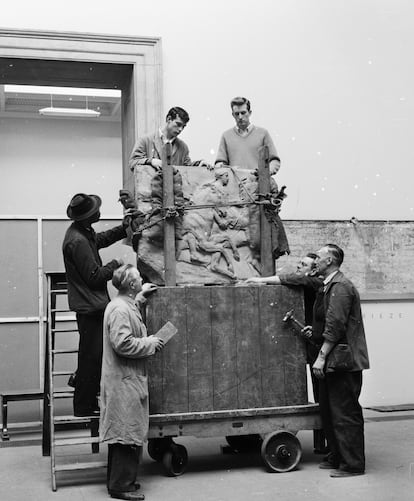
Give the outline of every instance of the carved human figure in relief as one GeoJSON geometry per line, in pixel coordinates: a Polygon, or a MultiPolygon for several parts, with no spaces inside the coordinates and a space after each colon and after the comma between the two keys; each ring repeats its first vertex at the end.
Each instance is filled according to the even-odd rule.
{"type": "Polygon", "coordinates": [[[183,220],[183,237],[177,249],[177,260],[182,259],[182,251],[189,250],[190,261],[194,264],[208,266],[213,271],[222,274],[231,278],[235,278],[233,263],[233,259],[239,260],[240,256],[235,244],[226,232],[229,225],[226,208],[219,205],[228,202],[228,193],[227,188],[229,181],[229,174],[227,169],[217,169],[215,173],[215,181],[204,184],[195,190],[192,201],[195,206],[217,204],[217,207],[208,207],[186,211],[183,220]],[[210,257],[203,257],[206,253],[210,257]],[[223,260],[225,267],[221,266],[223,260]]]}

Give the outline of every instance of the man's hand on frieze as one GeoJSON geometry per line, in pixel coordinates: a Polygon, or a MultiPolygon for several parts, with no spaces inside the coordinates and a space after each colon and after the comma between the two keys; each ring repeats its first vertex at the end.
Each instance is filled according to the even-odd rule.
{"type": "Polygon", "coordinates": [[[209,170],[214,170],[214,166],[209,163],[203,159],[199,161],[199,166],[204,167],[205,167],[209,170]]]}
{"type": "Polygon", "coordinates": [[[157,170],[162,168],[162,163],[161,159],[156,158],[152,158],[150,162],[150,165],[156,169],[158,169],[157,170]]]}

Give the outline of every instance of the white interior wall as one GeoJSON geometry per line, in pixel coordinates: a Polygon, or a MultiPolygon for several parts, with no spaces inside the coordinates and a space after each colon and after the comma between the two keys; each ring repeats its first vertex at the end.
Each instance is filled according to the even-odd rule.
{"type": "Polygon", "coordinates": [[[355,216],[360,219],[413,219],[414,203],[411,198],[413,151],[411,147],[414,79],[411,51],[414,41],[412,23],[414,4],[408,0],[288,0],[237,0],[198,2],[187,0],[148,2],[121,0],[114,4],[90,0],[74,0],[64,5],[63,16],[53,0],[23,1],[19,9],[7,4],[2,7],[1,25],[10,28],[89,32],[162,37],[163,51],[165,111],[172,105],[181,105],[189,111],[192,120],[182,136],[189,144],[192,156],[213,160],[221,132],[233,124],[229,106],[230,98],[239,94],[248,96],[252,100],[254,122],[269,129],[277,144],[283,163],[278,179],[280,184],[287,184],[289,197],[284,204],[283,217],[289,219],[345,219],[355,216]]]}
{"type": "Polygon", "coordinates": [[[365,406],[380,405],[392,405],[406,403],[414,403],[414,390],[411,381],[412,352],[413,344],[412,327],[414,320],[413,302],[384,302],[376,303],[364,303],[362,309],[370,360],[370,370],[364,371],[364,379],[360,402],[365,406]]]}
{"type": "Polygon", "coordinates": [[[104,215],[122,215],[122,207],[118,201],[118,191],[122,188],[121,123],[59,119],[8,119],[0,119],[0,170],[2,178],[0,185],[0,215],[66,215],[66,208],[72,196],[77,192],[96,193],[103,198],[102,211],[104,215]]]}

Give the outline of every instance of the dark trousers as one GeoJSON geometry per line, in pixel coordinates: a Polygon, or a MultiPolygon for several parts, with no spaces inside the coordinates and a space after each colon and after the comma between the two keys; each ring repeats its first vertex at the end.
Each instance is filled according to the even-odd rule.
{"type": "Polygon", "coordinates": [[[100,390],[100,384],[103,346],[103,318],[104,312],[99,312],[92,314],[76,314],[79,333],[78,367],[77,369],[73,404],[75,414],[89,414],[99,409],[97,400],[97,396],[100,390]]]}
{"type": "Polygon", "coordinates": [[[108,444],[107,486],[108,492],[132,492],[136,490],[137,484],[137,473],[141,455],[142,453],[142,446],[119,444],[108,444]]]}
{"type": "Polygon", "coordinates": [[[341,469],[353,472],[363,472],[365,468],[364,437],[364,423],[361,406],[358,401],[362,384],[362,371],[350,372],[340,372],[325,373],[325,378],[320,380],[319,391],[320,408],[323,426],[331,456],[331,462],[339,465],[341,469]]]}
{"type": "MultiPolygon", "coordinates": [[[[313,435],[314,448],[315,452],[326,453],[328,450],[326,446],[326,439],[325,434],[323,429],[314,430],[313,435]]],[[[314,375],[312,369],[312,364],[310,364],[310,370],[312,386],[313,389],[314,401],[319,404],[319,381],[314,375]]]]}

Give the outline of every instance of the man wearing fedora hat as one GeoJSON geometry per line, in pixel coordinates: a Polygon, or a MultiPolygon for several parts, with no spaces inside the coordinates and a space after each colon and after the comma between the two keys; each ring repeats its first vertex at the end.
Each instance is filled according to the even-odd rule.
{"type": "Polygon", "coordinates": [[[104,266],[98,251],[126,237],[127,213],[122,224],[106,231],[97,233],[93,230],[92,225],[100,220],[100,209],[102,201],[99,196],[80,193],[73,196],[67,209],[67,215],[73,222],[66,232],[62,247],[68,285],[68,299],[70,309],[76,313],[79,335],[78,368],[76,374],[73,406],[75,416],[89,416],[99,413],[97,397],[99,390],[101,373],[102,353],[103,317],[105,308],[110,300],[107,289],[107,282],[112,279],[114,270],[124,263],[120,260],[113,259],[104,266]]]}

